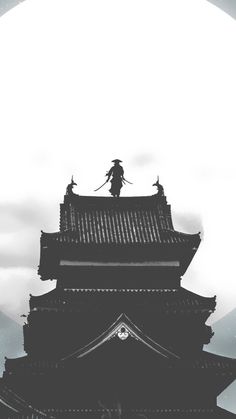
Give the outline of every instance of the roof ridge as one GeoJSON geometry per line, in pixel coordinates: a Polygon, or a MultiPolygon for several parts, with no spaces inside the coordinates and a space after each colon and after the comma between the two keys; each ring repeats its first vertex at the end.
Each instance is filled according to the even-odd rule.
{"type": "Polygon", "coordinates": [[[134,199],[138,199],[142,198],[143,199],[148,198],[152,198],[160,200],[164,197],[163,196],[159,197],[157,193],[156,194],[148,195],[138,195],[120,196],[118,199],[111,196],[107,196],[91,195],[81,195],[73,193],[72,195],[64,195],[64,199],[65,197],[69,200],[73,201],[73,199],[101,199],[113,201],[121,200],[134,199]]]}

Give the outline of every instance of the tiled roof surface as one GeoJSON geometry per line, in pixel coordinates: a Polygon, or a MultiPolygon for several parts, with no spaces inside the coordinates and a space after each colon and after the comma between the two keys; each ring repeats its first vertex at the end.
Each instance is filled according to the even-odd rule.
{"type": "Polygon", "coordinates": [[[87,197],[75,195],[71,197],[65,196],[65,202],[61,204],[60,225],[60,233],[50,234],[50,239],[62,243],[87,244],[131,245],[144,244],[158,244],[163,243],[168,244],[196,242],[196,245],[200,241],[198,233],[193,235],[176,232],[173,228],[170,207],[166,202],[166,198],[154,196],[138,197],[107,198],[103,197],[87,197]]]}
{"type": "Polygon", "coordinates": [[[43,280],[57,278],[60,271],[64,270],[67,262],[72,265],[75,261],[80,268],[82,263],[101,263],[107,267],[109,263],[165,263],[169,266],[178,267],[180,275],[183,275],[197,250],[201,240],[199,234],[188,234],[175,231],[172,223],[170,206],[167,204],[165,196],[159,198],[157,195],[140,197],[128,197],[116,198],[94,197],[73,195],[65,197],[64,202],[61,206],[60,219],[60,231],[52,233],[42,232],[41,241],[41,253],[39,269],[39,274],[43,280]]]}

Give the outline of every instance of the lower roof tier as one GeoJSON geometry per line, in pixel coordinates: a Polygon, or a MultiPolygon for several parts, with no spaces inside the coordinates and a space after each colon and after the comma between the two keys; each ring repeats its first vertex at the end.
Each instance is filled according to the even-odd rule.
{"type": "Polygon", "coordinates": [[[124,357],[126,361],[134,361],[135,356],[142,358],[144,363],[152,364],[165,369],[180,369],[184,368],[189,369],[206,369],[223,370],[236,373],[236,360],[213,354],[208,352],[202,351],[197,355],[182,356],[174,352],[159,342],[158,337],[154,339],[147,335],[147,333],[131,320],[127,315],[123,313],[111,324],[97,336],[82,346],[80,346],[59,358],[44,360],[28,356],[6,361],[6,368],[8,372],[9,367],[13,367],[27,369],[35,368],[41,371],[51,369],[64,369],[76,362],[79,367],[90,362],[93,367],[100,360],[112,362],[113,357],[119,353],[119,359],[116,361],[122,362],[120,358],[124,357]]]}
{"type": "Polygon", "coordinates": [[[206,406],[214,408],[216,397],[236,378],[236,360],[203,352],[199,356],[186,359],[176,354],[149,337],[130,320],[127,316],[123,314],[101,334],[84,346],[80,347],[57,360],[45,360],[37,358],[27,357],[11,360],[6,360],[6,371],[4,375],[4,383],[12,387],[16,393],[18,388],[24,400],[28,395],[28,401],[33,397],[37,406],[48,404],[64,406],[69,404],[84,410],[86,406],[95,407],[99,400],[105,399],[112,405],[117,398],[122,406],[141,408],[145,406],[152,408],[163,408],[167,405],[173,408],[187,406],[206,406]]]}
{"type": "MultiPolygon", "coordinates": [[[[162,409],[142,409],[122,410],[123,414],[120,418],[140,419],[141,416],[150,419],[191,419],[189,418],[198,419],[235,419],[236,415],[232,413],[219,408],[211,409],[204,408],[178,409],[179,408],[173,409],[166,408],[162,409]]],[[[53,407],[49,409],[37,409],[38,412],[29,414],[27,413],[14,414],[10,408],[7,414],[5,407],[6,416],[2,416],[3,419],[70,419],[100,419],[107,414],[107,409],[75,409],[71,408],[63,409],[53,407]],[[42,414],[38,413],[42,410],[42,414]]],[[[114,408],[110,415],[111,418],[116,417],[120,414],[117,408],[117,412],[114,408]]]]}
{"type": "MultiPolygon", "coordinates": [[[[186,359],[181,358],[168,350],[160,346],[156,345],[155,351],[158,356],[162,355],[164,363],[157,365],[165,369],[181,369],[193,371],[194,370],[207,370],[217,372],[221,371],[225,374],[228,374],[236,378],[236,359],[229,358],[204,351],[202,353],[198,358],[186,359]]],[[[45,374],[51,371],[60,370],[62,371],[73,366],[73,361],[80,360],[80,365],[83,357],[90,354],[95,349],[91,349],[89,345],[76,351],[60,360],[32,358],[28,356],[12,359],[7,357],[5,363],[6,373],[26,373],[30,371],[33,373],[45,374]]],[[[146,341],[146,345],[148,348],[148,338],[146,341]]]]}
{"type": "Polygon", "coordinates": [[[181,288],[174,290],[131,290],[113,290],[65,289],[59,287],[44,295],[30,298],[30,313],[28,317],[28,322],[24,327],[24,347],[26,352],[31,355],[48,357],[57,356],[86,343],[93,339],[124,313],[137,325],[144,330],[153,340],[157,339],[170,349],[182,354],[195,353],[200,351],[204,345],[209,343],[213,333],[211,327],[205,324],[206,320],[214,310],[216,305],[215,298],[209,298],[203,297],[181,288]]]}
{"type": "Polygon", "coordinates": [[[118,311],[125,312],[131,308],[137,307],[143,311],[170,314],[193,314],[204,313],[207,317],[215,310],[216,302],[216,297],[204,297],[189,291],[183,288],[171,289],[109,289],[110,288],[93,289],[63,288],[58,285],[55,289],[43,295],[30,297],[30,307],[31,311],[36,311],[41,310],[48,311],[52,310],[63,311],[77,311],[86,313],[90,307],[91,311],[100,305],[104,310],[106,306],[117,307],[118,311]]]}
{"type": "MultiPolygon", "coordinates": [[[[84,408],[77,408],[73,406],[62,408],[53,405],[47,409],[45,406],[32,406],[31,402],[24,400],[12,391],[13,390],[2,383],[0,383],[0,415],[1,419],[86,419],[100,419],[101,417],[105,417],[108,412],[107,408],[101,405],[95,406],[89,405],[84,408]]],[[[191,407],[172,407],[168,406],[161,408],[152,408],[148,407],[140,408],[130,408],[128,409],[118,404],[109,409],[109,417],[112,419],[113,417],[122,419],[123,417],[133,419],[140,419],[141,416],[150,419],[169,419],[173,418],[180,419],[188,418],[201,419],[234,419],[236,415],[216,406],[214,407],[199,407],[195,406],[191,407]]]]}
{"type": "Polygon", "coordinates": [[[201,358],[189,360],[179,359],[174,354],[157,344],[153,345],[151,341],[146,338],[143,342],[134,336],[133,340],[128,338],[123,341],[118,336],[100,344],[96,342],[96,348],[89,346],[83,348],[63,359],[57,361],[52,361],[26,358],[6,361],[6,371],[4,375],[4,383],[9,386],[24,399],[31,390],[39,407],[45,405],[45,400],[49,401],[51,406],[58,400],[57,406],[68,406],[68,399],[72,406],[83,408],[97,402],[98,398],[109,397],[113,402],[118,393],[121,400],[134,407],[162,407],[166,405],[171,407],[192,406],[213,406],[217,396],[236,379],[236,361],[230,359],[203,353],[201,358]]]}

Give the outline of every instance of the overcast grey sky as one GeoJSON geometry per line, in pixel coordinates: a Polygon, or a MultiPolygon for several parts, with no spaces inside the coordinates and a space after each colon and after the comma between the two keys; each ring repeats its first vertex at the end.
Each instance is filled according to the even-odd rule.
{"type": "MultiPolygon", "coordinates": [[[[1,183],[0,206],[0,310],[18,322],[25,321],[20,315],[28,312],[29,293],[41,294],[56,284],[41,282],[37,275],[40,231],[56,231],[59,227],[59,206],[72,173],[79,186],[74,191],[83,194],[94,194],[93,190],[102,182],[113,158],[122,158],[126,177],[135,183],[122,191],[125,195],[154,194],[152,184],[158,173],[172,208],[175,228],[189,233],[201,231],[203,241],[195,258],[183,280],[184,287],[203,295],[217,295],[217,312],[212,322],[236,306],[235,255],[236,228],[234,218],[236,212],[235,191],[236,176],[235,161],[235,99],[236,95],[235,22],[218,8],[236,18],[236,0],[202,0],[124,1],[114,2],[102,0],[96,1],[29,0],[21,2],[16,0],[0,0],[0,39],[5,41],[0,44],[1,65],[0,70],[1,157],[0,176],[1,183]]],[[[19,356],[22,350],[22,331],[4,315],[0,315],[0,326],[4,331],[1,345],[0,368],[4,355],[19,356]]],[[[234,340],[234,329],[228,331],[234,340]]],[[[109,195],[105,188],[100,194],[109,195]]],[[[235,410],[234,402],[230,406],[235,410]]]]}
{"type": "MultiPolygon", "coordinates": [[[[163,2],[123,1],[117,3],[70,0],[70,8],[66,9],[63,1],[27,0],[0,18],[0,37],[5,40],[0,47],[1,64],[0,77],[1,96],[0,100],[2,151],[1,173],[0,222],[1,227],[0,250],[0,308],[19,322],[19,315],[28,310],[28,294],[43,293],[52,284],[42,283],[37,276],[40,231],[58,231],[60,202],[72,173],[78,183],[76,191],[82,194],[94,194],[93,190],[101,183],[113,157],[123,159],[127,178],[134,182],[133,186],[127,186],[123,193],[127,195],[150,194],[155,193],[151,186],[158,173],[164,185],[168,199],[172,206],[176,228],[188,232],[201,231],[205,238],[183,282],[183,286],[205,295],[217,295],[219,316],[235,306],[234,247],[235,227],[228,214],[236,212],[236,205],[234,197],[235,177],[234,145],[235,141],[234,104],[235,96],[235,21],[206,1],[182,0],[178,2],[171,0],[163,2]]],[[[98,193],[109,194],[106,188],[98,193]]]]}

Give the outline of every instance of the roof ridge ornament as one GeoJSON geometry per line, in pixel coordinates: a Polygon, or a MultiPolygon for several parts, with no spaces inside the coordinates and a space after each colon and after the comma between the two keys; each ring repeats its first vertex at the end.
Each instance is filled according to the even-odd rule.
{"type": "Polygon", "coordinates": [[[72,175],[71,179],[71,183],[67,185],[66,191],[66,195],[69,196],[74,195],[73,188],[75,186],[77,186],[77,183],[74,182],[73,175],[72,175]]]}
{"type": "Polygon", "coordinates": [[[160,184],[159,180],[159,176],[158,174],[157,179],[156,183],[155,183],[151,186],[156,186],[157,188],[157,195],[158,197],[162,197],[165,196],[164,191],[164,189],[162,185],[160,184]]]}
{"type": "Polygon", "coordinates": [[[130,335],[131,334],[128,328],[127,328],[125,323],[122,323],[117,331],[117,336],[118,336],[121,341],[122,339],[122,341],[127,339],[130,335]]]}

